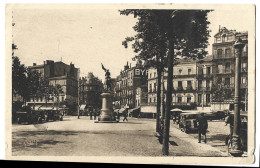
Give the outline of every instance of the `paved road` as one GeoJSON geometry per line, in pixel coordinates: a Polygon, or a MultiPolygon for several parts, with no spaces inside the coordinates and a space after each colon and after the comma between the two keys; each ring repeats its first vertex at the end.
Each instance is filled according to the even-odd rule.
{"type": "MultiPolygon", "coordinates": [[[[94,123],[94,121],[86,117],[79,119],[75,117],[65,117],[63,121],[49,122],[41,124],[29,125],[20,125],[14,124],[12,128],[13,133],[12,140],[13,144],[12,155],[20,155],[63,156],[162,156],[162,146],[154,135],[155,125],[155,119],[141,119],[129,118],[129,122],[111,123],[94,123]]],[[[220,150],[207,144],[198,144],[196,139],[191,135],[182,132],[171,124],[170,135],[170,156],[227,156],[227,153],[220,150]]]]}

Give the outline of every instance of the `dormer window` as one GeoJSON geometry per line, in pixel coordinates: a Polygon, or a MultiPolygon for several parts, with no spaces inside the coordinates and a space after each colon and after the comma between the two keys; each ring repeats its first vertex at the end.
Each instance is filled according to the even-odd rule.
{"type": "Polygon", "coordinates": [[[226,34],[223,34],[222,37],[222,42],[225,42],[226,40],[226,34]]]}

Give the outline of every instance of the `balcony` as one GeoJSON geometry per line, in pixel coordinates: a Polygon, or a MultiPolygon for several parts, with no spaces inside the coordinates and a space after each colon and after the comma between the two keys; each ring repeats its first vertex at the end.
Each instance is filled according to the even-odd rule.
{"type": "Polygon", "coordinates": [[[198,87],[197,90],[200,91],[211,91],[211,87],[198,87]]]}
{"type": "Polygon", "coordinates": [[[208,79],[213,77],[213,75],[211,74],[199,74],[198,73],[197,78],[203,79],[207,78],[208,79]]]}

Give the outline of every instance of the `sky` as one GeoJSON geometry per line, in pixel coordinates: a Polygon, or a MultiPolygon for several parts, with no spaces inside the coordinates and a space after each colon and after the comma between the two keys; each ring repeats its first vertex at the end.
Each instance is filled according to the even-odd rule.
{"type": "MultiPolygon", "coordinates": [[[[101,63],[110,70],[112,77],[117,77],[128,60],[134,67],[135,63],[131,59],[136,55],[131,48],[125,49],[121,42],[128,36],[132,36],[136,33],[132,28],[137,21],[133,16],[128,16],[120,15],[117,9],[90,9],[61,9],[57,8],[47,9],[20,9],[13,9],[13,21],[15,25],[13,28],[13,42],[19,47],[15,53],[20,59],[23,65],[30,66],[34,63],[41,64],[46,60],[62,61],[67,64],[74,63],[76,68],[80,68],[80,76],[86,76],[88,72],[92,72],[104,81],[104,72],[101,67],[101,63]]],[[[248,10],[237,10],[234,8],[229,8],[219,9],[219,8],[209,13],[208,18],[210,22],[209,28],[211,31],[209,41],[210,44],[206,50],[211,54],[212,44],[214,40],[213,36],[217,33],[220,25],[229,29],[235,29],[238,31],[247,31],[250,24],[250,20],[248,10]]]]}

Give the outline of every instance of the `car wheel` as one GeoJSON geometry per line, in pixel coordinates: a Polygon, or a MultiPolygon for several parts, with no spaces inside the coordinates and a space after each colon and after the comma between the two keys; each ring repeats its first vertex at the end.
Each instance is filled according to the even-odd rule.
{"type": "Polygon", "coordinates": [[[60,120],[61,121],[63,121],[63,117],[61,115],[60,120]]]}
{"type": "Polygon", "coordinates": [[[184,128],[184,132],[187,133],[188,133],[188,129],[186,128],[184,128]]]}

